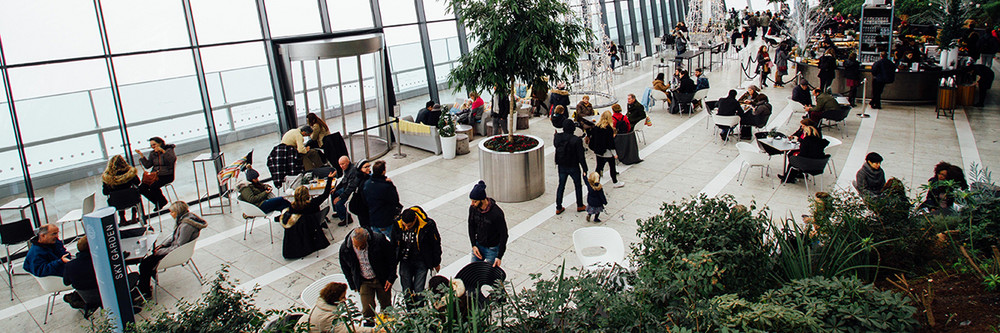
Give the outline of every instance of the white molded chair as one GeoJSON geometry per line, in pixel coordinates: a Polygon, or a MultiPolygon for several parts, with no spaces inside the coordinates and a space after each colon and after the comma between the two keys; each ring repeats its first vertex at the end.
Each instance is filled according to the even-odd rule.
{"type": "Polygon", "coordinates": [[[74,227],[75,236],[79,235],[78,227],[76,222],[81,221],[83,215],[93,212],[95,208],[95,201],[96,191],[83,199],[82,208],[72,210],[66,214],[57,221],[60,227],[60,238],[63,239],[62,233],[64,230],[64,224],[72,222],[74,227]]]}
{"type": "Polygon", "coordinates": [[[281,213],[279,212],[265,213],[258,207],[252,204],[239,199],[238,198],[238,194],[234,194],[237,198],[233,200],[237,205],[239,211],[241,212],[245,219],[244,240],[246,240],[247,234],[252,234],[252,231],[255,220],[259,218],[265,218],[265,223],[269,226],[270,240],[271,244],[273,244],[273,229],[270,220],[276,215],[281,213]]]}
{"type": "Polygon", "coordinates": [[[574,247],[578,258],[584,267],[587,270],[599,269],[605,266],[617,264],[625,267],[625,248],[622,237],[616,230],[606,227],[588,227],[577,229],[573,234],[574,247]],[[583,254],[583,250],[594,247],[600,247],[605,249],[604,253],[600,255],[589,256],[583,254]]]}
{"type": "Polygon", "coordinates": [[[651,89],[650,96],[654,99],[661,102],[662,108],[666,109],[667,108],[669,107],[669,103],[666,103],[669,99],[666,93],[663,92],[659,90],[653,89],[651,89]]]}
{"type": "Polygon", "coordinates": [[[33,276],[40,285],[42,290],[49,295],[47,299],[43,324],[47,324],[47,317],[53,312],[56,299],[60,293],[74,290],[71,286],[64,285],[62,277],[58,276],[51,276],[41,277],[33,276]]]}
{"type": "MultiPolygon", "coordinates": [[[[743,172],[743,180],[740,181],[740,185],[742,186],[751,168],[756,167],[761,168],[761,177],[763,178],[766,172],[769,180],[769,165],[770,157],[767,153],[763,152],[757,147],[745,142],[737,142],[735,145],[743,162],[743,165],[746,165],[746,171],[743,172]]],[[[773,179],[772,181],[772,188],[773,186],[773,179]]]]}
{"type": "MultiPolygon", "coordinates": [[[[326,276],[315,281],[305,288],[300,295],[300,300],[308,310],[314,307],[315,303],[320,295],[320,291],[328,284],[332,282],[338,282],[347,284],[346,276],[342,274],[335,274],[326,276]]],[[[356,306],[360,307],[361,305],[359,292],[348,289],[347,292],[347,297],[354,302],[356,306]]]]}
{"type": "MultiPolygon", "coordinates": [[[[843,142],[840,140],[830,136],[824,135],[823,136],[824,139],[828,140],[829,144],[826,148],[832,148],[841,145],[843,142]]],[[[831,171],[834,175],[838,175],[837,174],[834,161],[832,157],[831,157],[828,164],[831,170],[831,171]]]]}
{"type": "Polygon", "coordinates": [[[805,115],[806,113],[804,106],[798,102],[794,101],[789,98],[788,103],[789,107],[791,107],[792,111],[791,115],[786,119],[786,126],[790,121],[790,120],[794,118],[795,114],[800,114],[805,115]]]}
{"type": "MultiPolygon", "coordinates": [[[[191,266],[187,267],[195,276],[201,285],[204,283],[202,275],[195,264],[192,258],[197,240],[195,239],[171,251],[161,259],[156,269],[158,272],[162,272],[169,268],[180,266],[191,266]]],[[[152,277],[155,282],[153,295],[154,297],[159,286],[159,282],[158,273],[152,277]]]]}
{"type": "Polygon", "coordinates": [[[708,92],[709,89],[702,89],[696,91],[692,99],[694,101],[699,101],[701,104],[703,109],[707,107],[706,106],[704,102],[704,100],[707,96],[708,92]]]}
{"type": "Polygon", "coordinates": [[[737,127],[740,122],[740,116],[720,116],[716,115],[712,117],[714,122],[716,126],[726,126],[730,127],[730,133],[725,138],[724,143],[728,141],[729,136],[736,132],[738,129],[737,127]]]}

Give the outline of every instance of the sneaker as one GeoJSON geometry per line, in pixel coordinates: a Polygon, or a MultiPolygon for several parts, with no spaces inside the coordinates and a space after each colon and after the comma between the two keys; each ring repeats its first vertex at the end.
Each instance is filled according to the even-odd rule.
{"type": "Polygon", "coordinates": [[[74,291],[63,296],[64,302],[68,303],[72,308],[77,309],[82,309],[86,308],[86,304],[80,295],[74,291]]]}
{"type": "Polygon", "coordinates": [[[614,183],[614,187],[619,188],[625,186],[625,183],[622,181],[618,181],[620,182],[614,183]]]}
{"type": "Polygon", "coordinates": [[[558,215],[564,212],[565,210],[565,208],[563,207],[557,207],[556,210],[556,215],[558,215]]]}
{"type": "Polygon", "coordinates": [[[594,218],[593,221],[593,222],[598,223],[602,222],[602,220],[598,218],[594,218]]]}
{"type": "Polygon", "coordinates": [[[591,221],[591,214],[588,214],[586,217],[586,221],[589,222],[591,221]]]}
{"type": "Polygon", "coordinates": [[[576,210],[578,212],[582,212],[586,210],[586,206],[578,206],[576,210]]]}

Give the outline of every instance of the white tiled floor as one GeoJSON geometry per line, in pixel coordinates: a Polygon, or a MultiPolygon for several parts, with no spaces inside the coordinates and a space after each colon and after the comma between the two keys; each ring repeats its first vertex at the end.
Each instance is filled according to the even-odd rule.
{"type": "MultiPolygon", "coordinates": [[[[699,117],[689,128],[669,133],[692,118],[665,113],[658,104],[650,112],[654,125],[645,129],[646,145],[640,144],[645,161],[627,168],[620,176],[627,186],[607,189],[609,203],[602,225],[617,229],[628,243],[635,242],[636,220],[656,214],[660,204],[696,195],[713,181],[720,194],[732,194],[742,203],[769,207],[774,218],[795,217],[807,212],[807,193],[803,184],[782,185],[760,177],[758,170],[751,171],[743,186],[732,177],[717,177],[738,155],[733,143],[722,145],[699,117]]],[[[269,244],[267,226],[259,222],[245,241],[242,237],[243,220],[236,214],[206,216],[210,227],[203,231],[194,259],[206,276],[212,277],[222,264],[230,263],[230,275],[241,283],[263,281],[256,303],[263,308],[286,308],[297,304],[301,290],[312,281],[326,275],[340,273],[337,250],[348,228],[334,228],[334,245],[320,252],[320,258],[308,257],[297,262],[281,258],[281,228],[275,227],[275,244],[269,244]],[[277,274],[283,267],[292,268],[291,274],[277,274]]],[[[466,228],[469,184],[479,179],[476,152],[450,160],[435,158],[429,153],[404,146],[405,159],[385,158],[403,204],[424,206],[439,225],[444,247],[443,266],[461,267],[470,249],[466,228]],[[401,173],[391,171],[431,157],[429,162],[401,173]]],[[[932,105],[906,106],[888,104],[879,113],[869,148],[886,156],[883,164],[888,176],[901,178],[913,192],[930,176],[933,165],[943,160],[953,163],[963,163],[956,128],[951,120],[935,119],[932,105]]],[[[503,265],[516,289],[529,286],[528,273],[547,274],[565,261],[570,266],[579,265],[572,243],[572,231],[595,224],[584,221],[585,214],[572,212],[554,215],[553,202],[557,176],[550,157],[546,162],[546,193],[537,199],[520,203],[502,203],[511,230],[526,220],[541,223],[509,242],[503,265]]],[[[33,279],[18,275],[15,280],[15,301],[0,296],[0,322],[19,331],[79,331],[90,324],[59,299],[48,324],[41,325],[45,297],[33,279]]],[[[982,162],[990,168],[1000,167],[1000,148],[997,144],[997,131],[1000,121],[994,88],[988,108],[972,108],[956,116],[967,115],[982,162]]],[[[173,309],[177,299],[194,300],[203,290],[192,275],[178,268],[161,274],[158,310],[141,313],[143,319],[161,309],[173,309]]],[[[618,98],[623,102],[627,93],[641,93],[652,79],[652,59],[647,59],[641,69],[626,69],[625,74],[616,76],[618,98]]],[[[719,98],[736,85],[738,64],[728,62],[709,74],[712,83],[709,98],[719,98]]],[[[842,145],[828,150],[840,171],[854,143],[860,119],[852,115],[846,122],[850,130],[842,145]]],[[[765,88],[774,106],[774,118],[785,108],[791,88],[765,88]]],[[[526,132],[542,137],[550,144],[553,129],[547,120],[535,118],[526,132]]],[[[821,177],[828,191],[838,176],[828,172],[821,177]]],[[[778,131],[791,132],[797,125],[797,116],[788,125],[779,124],[778,131]]],[[[771,175],[779,173],[782,162],[775,158],[771,163],[771,175]]],[[[406,101],[403,109],[417,109],[424,101],[406,101]]],[[[826,134],[841,138],[841,130],[829,129],[826,134]]],[[[264,169],[263,158],[257,158],[256,167],[264,169]]],[[[564,204],[573,207],[571,194],[564,204]]]]}

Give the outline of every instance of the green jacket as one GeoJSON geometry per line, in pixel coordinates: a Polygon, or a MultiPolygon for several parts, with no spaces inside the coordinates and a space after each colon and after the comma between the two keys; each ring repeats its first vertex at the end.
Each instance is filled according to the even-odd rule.
{"type": "Polygon", "coordinates": [[[239,200],[241,200],[259,207],[263,202],[269,198],[270,192],[266,191],[260,187],[249,184],[240,184],[243,186],[238,186],[239,194],[239,200]]]}

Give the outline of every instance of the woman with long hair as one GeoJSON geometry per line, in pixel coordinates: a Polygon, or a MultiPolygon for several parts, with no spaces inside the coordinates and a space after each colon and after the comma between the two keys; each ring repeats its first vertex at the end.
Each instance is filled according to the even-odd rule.
{"type": "MultiPolygon", "coordinates": [[[[826,157],[825,151],[825,147],[829,145],[829,141],[823,138],[819,130],[814,126],[817,124],[810,119],[803,119],[800,123],[800,129],[791,138],[799,142],[799,150],[790,155],[814,159],[818,159],[826,157]]],[[[790,170],[790,164],[786,166],[785,174],[779,175],[779,178],[783,180],[787,178],[789,183],[794,183],[796,178],[802,177],[802,173],[797,170],[790,170]]]]}
{"type": "Polygon", "coordinates": [[[761,87],[767,87],[767,77],[771,70],[771,61],[770,57],[768,53],[768,47],[765,45],[761,45],[756,56],[757,66],[756,72],[760,75],[760,83],[761,87]]]}
{"type": "Polygon", "coordinates": [[[140,156],[139,161],[148,172],[155,175],[148,178],[144,174],[142,183],[138,187],[139,194],[141,194],[154,204],[156,210],[158,211],[166,207],[168,201],[160,189],[174,180],[174,171],[176,160],[176,156],[174,151],[175,145],[166,143],[161,137],[153,137],[149,139],[149,144],[151,151],[148,158],[138,149],[133,150],[140,156]]]}
{"type": "Polygon", "coordinates": [[[132,221],[138,219],[138,210],[133,207],[141,201],[137,189],[140,184],[136,169],[127,163],[122,155],[116,155],[111,157],[108,162],[105,170],[102,175],[102,193],[108,197],[107,201],[109,206],[113,206],[118,210],[121,224],[128,224],[125,215],[125,210],[132,207],[132,221]]]}
{"type": "Polygon", "coordinates": [[[658,73],[655,77],[652,83],[652,88],[664,92],[668,97],[665,105],[670,105],[671,103],[669,96],[670,96],[669,90],[671,85],[665,82],[665,77],[664,73],[658,73]]]}
{"type": "Polygon", "coordinates": [[[322,140],[325,136],[330,134],[329,128],[325,121],[314,113],[308,113],[306,119],[307,117],[307,124],[313,129],[312,134],[310,134],[310,145],[315,145],[315,147],[322,148],[323,144],[322,140]]]}
{"type": "Polygon", "coordinates": [[[322,230],[321,225],[326,218],[328,208],[321,210],[320,205],[329,198],[336,173],[330,172],[323,192],[315,197],[310,195],[308,186],[303,185],[296,188],[293,193],[293,199],[288,209],[282,214],[280,223],[285,230],[282,247],[282,256],[287,259],[295,259],[304,257],[318,250],[329,246],[329,241],[322,230]]]}
{"type": "Polygon", "coordinates": [[[604,110],[595,126],[588,131],[587,140],[588,146],[595,154],[597,163],[594,171],[601,175],[605,164],[609,165],[611,178],[616,187],[624,186],[624,182],[619,182],[617,178],[616,162],[617,156],[614,139],[617,132],[613,126],[612,112],[604,110]]]}
{"type": "Polygon", "coordinates": [[[775,87],[784,87],[783,82],[783,76],[788,74],[789,46],[786,42],[782,42],[778,47],[774,58],[776,67],[775,74],[775,87]]]}

